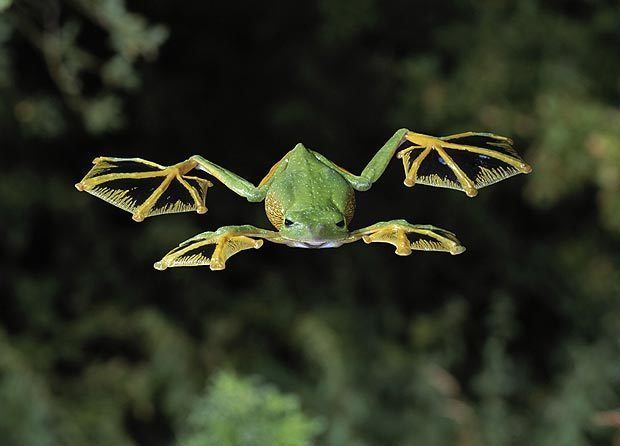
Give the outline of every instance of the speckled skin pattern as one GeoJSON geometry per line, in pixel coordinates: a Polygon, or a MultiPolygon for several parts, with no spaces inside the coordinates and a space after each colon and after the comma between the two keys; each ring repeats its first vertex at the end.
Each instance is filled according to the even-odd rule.
{"type": "Polygon", "coordinates": [[[488,133],[468,132],[438,138],[400,128],[376,153],[359,175],[354,175],[323,156],[299,143],[280,160],[257,186],[228,170],[198,155],[168,167],[138,158],[97,157],[93,162],[94,166],[76,186],[78,190],[88,192],[131,213],[134,220],[139,222],[150,216],[194,210],[201,215],[207,212],[206,201],[207,189],[213,185],[210,181],[193,174],[194,169],[206,172],[232,191],[252,202],[264,201],[266,214],[276,230],[268,230],[249,225],[224,226],[214,231],[207,231],[183,242],[154,265],[161,270],[171,267],[209,265],[212,270],[224,270],[227,259],[241,251],[260,248],[265,240],[294,247],[311,248],[331,248],[360,240],[366,243],[386,243],[394,246],[396,255],[407,256],[414,250],[449,252],[454,255],[462,253],[465,249],[451,232],[428,225],[411,224],[405,220],[383,221],[367,227],[351,231],[349,227],[355,208],[355,191],[366,191],[379,179],[394,156],[402,160],[405,173],[404,185],[410,187],[417,183],[460,190],[473,198],[479,189],[519,173],[529,173],[531,168],[515,151],[509,138],[488,133]]]}
{"type": "Polygon", "coordinates": [[[352,217],[354,206],[354,190],[341,172],[319,160],[313,152],[299,144],[284,157],[273,176],[266,194],[265,202],[267,215],[282,237],[293,242],[298,240],[299,244],[289,243],[294,246],[313,245],[328,245],[335,246],[341,244],[336,242],[346,239],[348,235],[348,223],[352,217]]]}

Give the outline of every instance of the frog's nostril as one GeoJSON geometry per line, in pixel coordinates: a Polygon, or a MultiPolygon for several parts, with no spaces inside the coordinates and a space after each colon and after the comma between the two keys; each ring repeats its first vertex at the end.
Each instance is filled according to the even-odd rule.
{"type": "Polygon", "coordinates": [[[336,223],[336,226],[340,228],[343,228],[345,226],[345,222],[344,220],[340,220],[340,221],[336,223]]]}
{"type": "Polygon", "coordinates": [[[284,221],[284,225],[287,227],[293,226],[294,222],[288,219],[285,219],[284,221]]]}

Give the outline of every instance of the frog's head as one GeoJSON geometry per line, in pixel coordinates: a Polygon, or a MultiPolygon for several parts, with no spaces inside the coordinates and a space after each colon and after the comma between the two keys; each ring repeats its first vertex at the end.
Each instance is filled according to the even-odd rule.
{"type": "Polygon", "coordinates": [[[290,241],[293,246],[312,248],[333,247],[339,246],[348,235],[347,220],[346,216],[341,211],[334,207],[327,207],[325,208],[313,208],[310,210],[299,210],[286,212],[279,230],[280,235],[290,241]]]}

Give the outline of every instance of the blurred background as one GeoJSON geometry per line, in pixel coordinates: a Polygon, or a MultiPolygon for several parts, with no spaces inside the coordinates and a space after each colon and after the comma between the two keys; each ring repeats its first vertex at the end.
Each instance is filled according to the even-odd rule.
{"type": "Polygon", "coordinates": [[[383,446],[620,445],[620,405],[620,5],[616,0],[424,1],[334,0],[253,2],[78,0],[0,0],[0,445],[252,446],[256,445],[383,446]],[[355,244],[332,250],[303,250],[271,245],[233,257],[223,273],[199,267],[156,272],[151,264],[185,238],[227,224],[269,225],[261,205],[249,203],[216,182],[207,199],[209,213],[166,215],[135,224],[128,214],[73,188],[97,155],[139,157],[170,165],[197,153],[256,183],[298,141],[358,173],[380,147],[400,126],[436,136],[476,129],[510,136],[535,171],[483,190],[475,200],[453,190],[403,186],[402,165],[395,159],[372,191],[359,195],[354,228],[397,217],[453,230],[468,249],[462,256],[417,252],[405,259],[394,255],[391,246],[355,244]]]}

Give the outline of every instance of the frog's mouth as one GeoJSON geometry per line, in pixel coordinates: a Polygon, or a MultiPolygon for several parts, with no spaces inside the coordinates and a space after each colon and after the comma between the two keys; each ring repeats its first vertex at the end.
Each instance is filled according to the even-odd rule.
{"type": "Polygon", "coordinates": [[[304,241],[287,239],[286,244],[291,247],[295,247],[312,249],[329,248],[333,248],[338,247],[342,245],[342,241],[335,240],[321,241],[304,241]]]}

